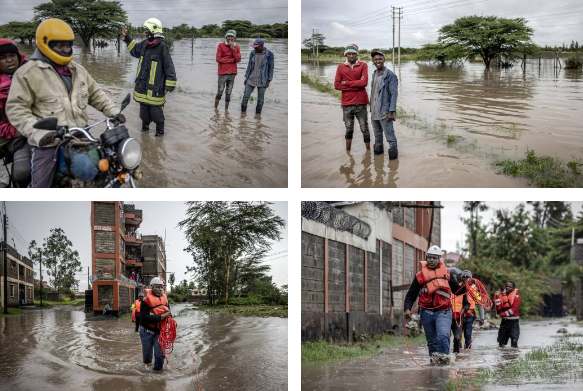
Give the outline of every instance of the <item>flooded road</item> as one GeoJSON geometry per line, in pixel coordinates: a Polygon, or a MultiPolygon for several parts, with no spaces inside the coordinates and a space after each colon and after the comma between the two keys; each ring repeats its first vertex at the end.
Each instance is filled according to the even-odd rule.
{"type": "MultiPolygon", "coordinates": [[[[495,369],[523,356],[534,348],[550,346],[562,335],[556,333],[559,328],[566,327],[570,333],[583,333],[583,326],[570,323],[567,318],[526,322],[521,320],[520,327],[519,349],[505,348],[499,349],[496,341],[498,330],[481,330],[473,342],[471,351],[463,351],[458,355],[455,363],[445,367],[429,366],[429,358],[426,344],[421,344],[411,347],[414,358],[426,368],[420,368],[413,363],[405,345],[395,349],[388,349],[378,356],[363,358],[335,363],[313,364],[302,364],[302,390],[310,391],[321,390],[442,390],[444,382],[451,378],[475,375],[480,368],[495,369]]],[[[552,383],[538,379],[537,381],[517,381],[507,385],[491,384],[483,388],[487,390],[534,389],[545,389],[580,390],[583,385],[583,380],[579,379],[577,383],[558,380],[552,383]]]]}
{"type": "MultiPolygon", "coordinates": [[[[168,357],[169,364],[162,373],[156,373],[142,363],[140,339],[129,317],[120,318],[109,321],[86,321],[84,311],[71,307],[44,310],[29,310],[20,316],[12,316],[0,319],[0,389],[13,390],[71,390],[86,389],[100,391],[147,389],[166,390],[188,390],[197,389],[197,381],[191,352],[196,357],[201,390],[287,390],[287,319],[273,318],[239,318],[214,314],[208,315],[199,311],[188,311],[186,315],[175,317],[178,327],[174,350],[168,357]]],[[[178,304],[172,307],[176,316],[186,305],[178,304]]]]}
{"type": "MultiPolygon", "coordinates": [[[[429,186],[435,172],[443,172],[435,186],[460,187],[502,187],[527,185],[521,181],[503,179],[491,165],[493,160],[503,158],[523,158],[527,148],[532,149],[539,155],[548,155],[567,162],[583,155],[583,135],[579,118],[583,96],[583,72],[570,70],[554,71],[551,60],[543,60],[540,70],[534,60],[529,60],[525,73],[519,66],[506,70],[492,70],[486,73],[481,63],[465,63],[463,67],[443,67],[404,61],[399,77],[400,83],[398,106],[405,109],[414,120],[397,119],[395,129],[398,140],[401,165],[412,166],[415,178],[405,178],[399,174],[399,180],[388,181],[392,170],[383,168],[385,185],[337,178],[340,167],[348,161],[343,151],[344,125],[338,99],[319,94],[305,85],[302,89],[302,185],[310,187],[392,186],[396,187],[429,186]],[[453,136],[456,141],[447,147],[446,136],[453,136]],[[467,162],[451,161],[453,155],[467,162]]],[[[302,73],[333,83],[337,65],[330,62],[302,62],[302,73]]],[[[361,133],[356,125],[353,145],[364,150],[361,133]]],[[[358,150],[353,150],[357,162],[361,154],[358,150]]],[[[369,73],[375,69],[369,61],[369,73]]]]}
{"type": "MultiPolygon", "coordinates": [[[[143,148],[142,167],[145,179],[137,183],[139,187],[287,187],[287,140],[288,90],[287,59],[288,43],[286,39],[267,40],[266,46],[275,55],[275,68],[273,81],[266,91],[263,111],[260,116],[255,116],[256,92],[253,100],[249,102],[247,115],[240,115],[240,105],[244,90],[244,75],[250,52],[249,39],[240,39],[242,59],[238,66],[238,72],[228,112],[224,109],[224,94],[218,110],[214,109],[217,80],[216,48],[221,39],[195,39],[192,46],[190,40],[175,41],[171,53],[178,77],[177,89],[167,97],[165,108],[165,137],[156,139],[152,130],[147,134],[141,134],[141,121],[139,117],[139,104],[134,101],[124,110],[130,135],[142,142],[143,148]]],[[[84,52],[77,44],[74,48],[75,60],[83,65],[115,102],[120,103],[128,92],[132,91],[138,60],[130,56],[123,41],[120,53],[112,43],[107,47],[84,52]]],[[[102,115],[90,107],[90,121],[102,120],[102,115]]],[[[33,48],[21,46],[20,50],[28,56],[33,52],[33,48]]],[[[105,129],[99,127],[94,136],[105,129]]]]}

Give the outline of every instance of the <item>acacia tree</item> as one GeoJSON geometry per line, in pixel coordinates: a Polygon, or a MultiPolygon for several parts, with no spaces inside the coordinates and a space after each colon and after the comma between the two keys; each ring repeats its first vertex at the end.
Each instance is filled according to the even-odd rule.
{"type": "Polygon", "coordinates": [[[479,212],[487,211],[488,207],[485,202],[477,201],[465,201],[463,207],[464,211],[470,212],[470,218],[461,218],[461,220],[467,227],[470,238],[472,243],[471,246],[471,255],[476,256],[478,255],[478,233],[482,230],[481,223],[481,217],[479,216],[479,212]]]}
{"type": "Polygon", "coordinates": [[[318,33],[314,33],[308,38],[303,40],[302,43],[307,49],[313,49],[316,45],[320,46],[324,46],[324,42],[325,38],[322,34],[318,33]]]}
{"type": "Polygon", "coordinates": [[[84,46],[88,47],[92,38],[96,37],[109,38],[117,37],[123,26],[127,24],[127,15],[121,5],[121,1],[87,0],[51,0],[50,2],[41,4],[34,7],[35,17],[38,21],[50,18],[55,18],[62,19],[70,25],[75,34],[79,36],[83,42],[84,46]]]}
{"type": "Polygon", "coordinates": [[[442,27],[439,32],[438,42],[444,44],[455,44],[460,45],[472,53],[482,57],[486,68],[490,67],[492,59],[499,56],[512,59],[519,53],[531,53],[535,47],[531,40],[534,30],[526,25],[526,20],[522,18],[508,19],[495,16],[478,16],[474,15],[456,19],[453,23],[442,27]]]}
{"type": "Polygon", "coordinates": [[[21,40],[21,42],[28,42],[29,45],[32,45],[32,42],[35,38],[36,31],[38,23],[31,21],[22,22],[18,21],[12,21],[7,23],[0,26],[0,36],[17,40],[21,40]]]}
{"type": "Polygon", "coordinates": [[[189,245],[185,250],[192,254],[196,271],[204,273],[206,277],[216,281],[221,281],[225,304],[228,304],[229,294],[233,287],[231,273],[232,267],[239,261],[243,259],[255,258],[260,259],[271,249],[272,241],[281,239],[281,230],[285,225],[284,219],[275,215],[267,202],[196,202],[187,202],[187,216],[178,226],[184,229],[189,245]]]}
{"type": "Polygon", "coordinates": [[[78,251],[72,248],[73,244],[67,237],[61,228],[51,228],[49,237],[44,239],[44,242],[40,248],[34,240],[29,244],[29,257],[35,262],[39,262],[42,253],[42,265],[45,266],[47,273],[51,279],[52,285],[57,288],[59,294],[63,289],[68,290],[79,285],[74,273],[82,271],[81,264],[78,251]]]}
{"type": "Polygon", "coordinates": [[[171,291],[173,288],[173,286],[175,282],[175,274],[173,273],[171,273],[169,278],[169,282],[171,286],[171,291]]]}

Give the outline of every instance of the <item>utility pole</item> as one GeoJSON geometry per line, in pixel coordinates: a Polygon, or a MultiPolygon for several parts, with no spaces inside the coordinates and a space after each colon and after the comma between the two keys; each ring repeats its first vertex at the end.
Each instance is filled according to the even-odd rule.
{"type": "Polygon", "coordinates": [[[398,66],[400,72],[400,70],[400,29],[400,20],[403,18],[402,13],[402,7],[399,7],[398,10],[398,15],[399,19],[398,26],[398,66]]]}
{"type": "MultiPolygon", "coordinates": [[[[320,40],[316,39],[316,57],[320,56],[319,55],[319,41],[320,40]]],[[[316,29],[316,33],[318,33],[318,30],[320,29],[316,29]]]]}
{"type": "Polygon", "coordinates": [[[312,39],[313,47],[312,46],[313,56],[315,53],[315,49],[316,45],[315,40],[315,29],[313,29],[312,39]]]}
{"type": "Polygon", "coordinates": [[[4,200],[3,205],[3,261],[4,271],[3,269],[4,275],[4,314],[8,314],[8,270],[7,266],[8,262],[7,253],[7,226],[8,222],[7,221],[6,202],[4,200]]]}
{"type": "Polygon", "coordinates": [[[391,5],[392,10],[392,14],[393,30],[393,35],[392,54],[392,59],[393,71],[395,71],[395,11],[396,7],[392,6],[391,5]]]}
{"type": "Polygon", "coordinates": [[[42,308],[43,304],[43,288],[42,265],[42,250],[40,253],[40,259],[39,263],[40,271],[40,305],[42,308]]]}

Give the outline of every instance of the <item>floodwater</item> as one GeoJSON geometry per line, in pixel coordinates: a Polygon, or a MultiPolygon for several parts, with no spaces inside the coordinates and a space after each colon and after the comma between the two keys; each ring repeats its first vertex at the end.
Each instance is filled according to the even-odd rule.
{"type": "MultiPolygon", "coordinates": [[[[560,328],[565,326],[569,333],[583,333],[583,327],[572,323],[566,318],[561,319],[546,319],[538,321],[521,321],[520,328],[519,349],[507,348],[499,349],[496,341],[498,330],[481,330],[473,341],[471,350],[462,352],[458,355],[454,364],[445,367],[429,366],[429,358],[426,344],[410,346],[416,362],[426,367],[422,369],[414,364],[405,345],[395,349],[388,349],[378,356],[333,363],[315,364],[302,364],[302,391],[331,390],[442,390],[444,383],[450,378],[473,375],[481,368],[495,369],[525,354],[534,348],[550,346],[562,335],[555,332],[560,328]]],[[[488,385],[485,390],[537,389],[544,390],[560,389],[565,390],[580,390],[583,386],[583,382],[580,378],[577,383],[555,380],[551,383],[540,379],[527,381],[518,379],[512,384],[500,384],[488,385]]]]}
{"type": "MultiPolygon", "coordinates": [[[[162,373],[155,373],[142,362],[140,338],[128,316],[110,321],[86,321],[83,310],[70,307],[48,310],[28,310],[25,314],[0,319],[0,389],[13,390],[38,390],[51,391],[87,389],[97,391],[150,389],[161,390],[197,390],[199,381],[201,390],[287,390],[287,319],[273,318],[241,318],[216,314],[208,315],[200,311],[188,311],[188,315],[175,317],[178,327],[173,352],[167,356],[169,364],[162,373]],[[198,367],[198,382],[194,369],[198,367]]],[[[186,305],[178,304],[172,308],[176,316],[186,305]]]]}
{"type": "MultiPolygon", "coordinates": [[[[386,139],[384,156],[375,156],[365,152],[362,135],[356,122],[352,153],[347,156],[344,150],[344,125],[339,100],[302,85],[302,187],[521,187],[529,185],[526,181],[497,175],[492,161],[505,158],[523,158],[527,148],[532,149],[539,155],[548,155],[567,162],[583,155],[583,134],[579,116],[583,102],[583,72],[572,70],[554,71],[552,60],[543,60],[541,68],[530,59],[524,73],[519,66],[506,70],[492,70],[486,73],[482,64],[470,63],[455,67],[403,62],[398,73],[400,84],[398,106],[415,115],[413,119],[406,120],[397,118],[395,129],[399,144],[399,164],[388,161],[386,139]],[[455,144],[447,145],[446,135],[457,136],[455,144]]],[[[333,83],[337,64],[329,62],[302,62],[302,72],[333,83]]],[[[369,74],[375,68],[369,61],[369,74]]],[[[372,140],[372,127],[369,121],[372,140]]]]}
{"type": "MultiPolygon", "coordinates": [[[[124,112],[130,134],[142,142],[143,150],[142,167],[145,177],[138,183],[138,187],[287,187],[287,149],[288,81],[287,61],[288,44],[287,39],[268,40],[265,46],[274,53],[275,59],[274,79],[266,92],[262,115],[255,115],[256,91],[254,100],[249,102],[246,115],[241,115],[240,106],[244,90],[244,75],[250,52],[249,39],[240,39],[242,57],[235,82],[228,112],[224,108],[224,93],[218,110],[214,110],[214,99],[217,88],[217,64],[215,60],[216,48],[221,39],[195,39],[193,46],[191,40],[174,41],[174,46],[170,50],[177,74],[177,89],[167,97],[165,108],[165,137],[154,138],[154,124],[150,124],[150,134],[141,134],[141,121],[139,117],[139,104],[133,100],[124,112]]],[[[123,41],[120,52],[112,43],[107,47],[83,52],[79,46],[75,45],[75,61],[80,62],[99,83],[114,101],[120,103],[128,92],[132,91],[138,60],[130,56],[123,41]]],[[[90,121],[102,120],[101,113],[90,108],[90,121]]],[[[34,49],[28,47],[20,47],[28,57],[34,49]]]]}

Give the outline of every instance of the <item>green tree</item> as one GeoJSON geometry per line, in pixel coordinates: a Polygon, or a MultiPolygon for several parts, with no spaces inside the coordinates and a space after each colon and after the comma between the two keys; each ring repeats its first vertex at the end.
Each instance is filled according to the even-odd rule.
{"type": "Polygon", "coordinates": [[[533,52],[534,44],[530,41],[534,30],[526,25],[526,20],[522,18],[508,19],[495,16],[478,16],[474,15],[457,19],[451,24],[442,27],[439,31],[438,42],[444,44],[456,44],[462,46],[472,53],[481,57],[486,67],[489,68],[492,60],[498,56],[512,59],[519,53],[533,52]]]}
{"type": "Polygon", "coordinates": [[[464,211],[470,213],[470,218],[461,218],[461,221],[466,224],[471,241],[471,248],[470,246],[471,255],[476,256],[478,255],[478,234],[481,228],[481,217],[479,216],[479,212],[487,211],[489,207],[484,202],[478,201],[465,201],[463,207],[464,211]]]}
{"type": "Polygon", "coordinates": [[[74,287],[78,286],[78,282],[75,278],[75,273],[82,271],[81,265],[78,252],[72,248],[73,244],[67,237],[61,228],[51,228],[49,237],[45,238],[41,249],[34,240],[29,244],[29,255],[33,261],[38,262],[42,253],[42,263],[51,279],[52,285],[57,289],[59,293],[63,290],[67,291],[74,287]]]}
{"type": "Polygon", "coordinates": [[[0,26],[0,36],[16,40],[20,40],[22,43],[26,42],[31,46],[34,39],[35,39],[36,31],[38,23],[34,21],[21,22],[17,21],[13,21],[0,26]]]}
{"type": "Polygon", "coordinates": [[[235,30],[237,33],[237,37],[252,37],[254,30],[254,25],[250,21],[244,20],[227,20],[222,23],[222,32],[223,36],[228,30],[235,30]]]}
{"type": "Polygon", "coordinates": [[[169,282],[171,286],[171,291],[173,288],[173,286],[175,282],[175,274],[173,273],[171,273],[169,278],[169,282]]]}
{"type": "Polygon", "coordinates": [[[203,25],[199,30],[200,32],[202,37],[217,37],[223,35],[221,27],[215,24],[210,24],[208,25],[203,25]]]}
{"type": "Polygon", "coordinates": [[[313,33],[309,38],[303,40],[302,43],[305,47],[311,50],[316,46],[314,45],[323,46],[324,42],[326,38],[321,34],[317,33],[313,33]]]}
{"type": "Polygon", "coordinates": [[[438,43],[436,44],[428,44],[421,46],[423,47],[415,52],[415,59],[418,61],[428,61],[440,63],[442,65],[449,62],[458,62],[469,56],[468,51],[461,46],[456,44],[442,44],[438,43]]]}
{"type": "Polygon", "coordinates": [[[113,38],[118,36],[123,26],[127,24],[127,15],[122,6],[120,1],[88,0],[51,0],[50,2],[41,4],[34,7],[36,19],[41,20],[52,18],[58,18],[63,20],[69,24],[77,36],[79,36],[86,47],[90,46],[91,39],[96,37],[108,39],[113,38]]]}
{"type": "Polygon", "coordinates": [[[239,260],[247,258],[262,257],[271,249],[272,241],[281,239],[281,230],[285,224],[284,220],[280,217],[275,215],[267,202],[196,202],[187,202],[187,216],[183,221],[179,222],[179,226],[184,229],[189,245],[185,250],[192,254],[196,270],[222,282],[222,293],[224,297],[225,304],[228,304],[229,295],[233,288],[231,273],[232,266],[239,260]]]}

